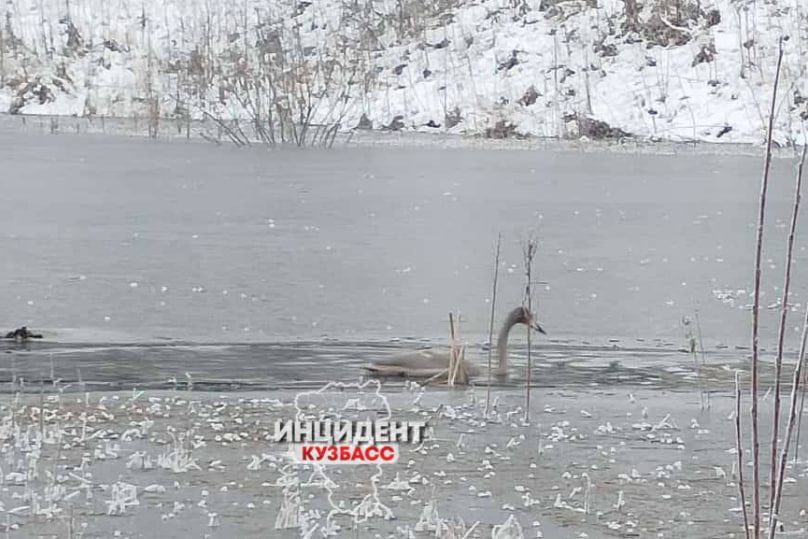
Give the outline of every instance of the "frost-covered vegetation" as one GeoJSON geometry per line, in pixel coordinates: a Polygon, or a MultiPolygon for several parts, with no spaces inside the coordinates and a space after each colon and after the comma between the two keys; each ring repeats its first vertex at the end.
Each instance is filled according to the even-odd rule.
{"type": "Polygon", "coordinates": [[[357,128],[450,132],[501,138],[521,136],[619,138],[629,135],[651,139],[762,142],[767,96],[771,87],[778,39],[787,35],[782,106],[776,127],[779,144],[803,140],[802,123],[808,115],[805,52],[808,41],[808,20],[802,0],[668,0],[648,3],[635,0],[348,0],[209,2],[198,0],[172,0],[132,4],[118,0],[8,0],[0,10],[0,109],[11,113],[145,117],[155,132],[163,120],[226,122],[225,133],[236,142],[257,138],[270,142],[328,143],[337,132],[357,128]]]}
{"type": "MultiPolygon", "coordinates": [[[[701,410],[695,392],[671,392],[660,386],[548,391],[533,403],[532,423],[524,423],[523,395],[499,387],[486,414],[480,387],[453,392],[412,383],[389,393],[374,383],[330,384],[312,391],[226,394],[182,390],[84,393],[80,384],[46,383],[34,386],[17,379],[0,403],[0,527],[8,536],[109,537],[361,537],[514,539],[528,537],[729,537],[742,535],[740,504],[736,496],[737,471],[732,445],[732,399],[723,391],[715,397],[711,414],[701,410]],[[400,460],[393,465],[314,466],[291,461],[286,445],[273,442],[275,420],[296,417],[350,419],[375,416],[427,420],[430,427],[422,444],[402,444],[400,460]]],[[[806,461],[789,462],[782,520],[787,534],[804,536],[806,461]]],[[[711,382],[724,391],[732,372],[711,382]]],[[[695,386],[693,371],[687,378],[695,386]]]]}

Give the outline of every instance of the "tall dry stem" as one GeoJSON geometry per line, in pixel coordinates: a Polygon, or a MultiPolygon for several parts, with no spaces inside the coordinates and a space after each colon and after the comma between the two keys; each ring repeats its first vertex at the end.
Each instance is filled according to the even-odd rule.
{"type": "Polygon", "coordinates": [[[449,315],[451,344],[447,376],[447,383],[450,387],[454,387],[456,383],[467,384],[467,378],[465,370],[462,364],[464,355],[459,343],[458,338],[457,323],[454,316],[450,311],[449,315]]]}
{"type": "Polygon", "coordinates": [[[772,427],[770,483],[770,501],[769,506],[771,512],[774,507],[775,494],[778,490],[776,470],[781,402],[781,385],[782,363],[787,315],[789,307],[788,303],[791,278],[791,270],[793,258],[793,248],[801,197],[802,172],[805,156],[805,147],[804,145],[801,159],[798,165],[795,186],[794,202],[789,233],[787,240],[787,249],[785,265],[785,271],[781,312],[778,334],[778,341],[777,354],[775,362],[775,378],[772,427]]]}
{"type": "MultiPolygon", "coordinates": [[[[769,538],[774,539],[778,520],[788,452],[797,418],[797,395],[801,378],[808,335],[808,308],[806,308],[798,360],[793,373],[789,413],[785,439],[782,447],[776,479],[772,478],[772,497],[769,533],[769,538]]],[[[808,142],[803,148],[797,171],[795,199],[792,220],[792,230],[789,237],[791,243],[793,240],[793,235],[801,197],[801,189],[804,166],[808,142]]],[[[772,468],[775,473],[775,448],[777,423],[774,424],[775,432],[772,443],[773,451],[772,457],[773,461],[772,468]]]]}
{"type": "Polygon", "coordinates": [[[802,417],[805,407],[806,387],[808,387],[808,372],[803,382],[803,387],[801,392],[799,412],[797,422],[797,429],[794,446],[794,463],[796,463],[799,459],[801,428],[802,417]]]}
{"type": "Polygon", "coordinates": [[[746,500],[743,470],[743,449],[741,433],[741,401],[742,395],[740,381],[740,371],[736,371],[735,376],[735,428],[736,442],[737,464],[737,481],[743,517],[745,534],[746,539],[750,539],[749,522],[748,511],[746,505],[746,500]]]}
{"type": "Polygon", "coordinates": [[[693,328],[693,322],[685,317],[683,320],[683,324],[685,328],[689,349],[692,356],[698,383],[700,400],[700,407],[703,411],[706,407],[705,396],[705,392],[701,366],[699,363],[697,352],[697,340],[693,328]]]}
{"type": "Polygon", "coordinates": [[[760,456],[758,402],[759,317],[763,239],[767,191],[772,154],[773,132],[776,107],[776,100],[783,54],[783,37],[779,43],[779,51],[775,79],[773,87],[766,143],[766,150],[759,202],[756,245],[754,285],[754,296],[752,314],[752,347],[751,370],[751,402],[750,413],[751,417],[753,472],[753,522],[754,538],[759,539],[761,526],[760,473],[760,456]]]}
{"type": "MultiPolygon", "coordinates": [[[[704,342],[700,323],[699,312],[697,308],[695,311],[695,317],[697,333],[698,337],[700,354],[701,358],[701,363],[702,367],[706,367],[706,353],[704,347],[704,342]]],[[[710,396],[710,390],[709,383],[705,382],[706,400],[707,404],[707,408],[710,409],[711,405],[710,396]]]]}
{"type": "Polygon", "coordinates": [[[492,376],[492,364],[493,340],[495,310],[497,290],[498,278],[498,273],[500,257],[501,237],[498,233],[495,259],[495,263],[493,283],[493,289],[491,307],[488,346],[488,382],[486,395],[485,416],[488,417],[490,403],[492,376]]]}
{"type": "MultiPolygon", "coordinates": [[[[797,428],[794,446],[794,462],[796,463],[799,458],[800,443],[802,416],[805,408],[806,392],[806,387],[808,387],[808,370],[802,379],[803,385],[800,400],[799,412],[797,416],[797,428]]],[[[806,134],[806,145],[808,145],[808,134],[806,134]]],[[[805,146],[802,151],[805,152],[805,146]]],[[[799,170],[798,174],[802,174],[799,170]]]]}
{"type": "MultiPolygon", "coordinates": [[[[529,239],[525,251],[526,281],[525,296],[528,312],[532,313],[532,295],[531,291],[532,277],[532,265],[536,250],[536,243],[534,239],[529,239]]],[[[527,326],[527,362],[526,385],[526,394],[525,421],[529,423],[530,417],[531,374],[532,370],[531,335],[532,327],[527,326]]]]}

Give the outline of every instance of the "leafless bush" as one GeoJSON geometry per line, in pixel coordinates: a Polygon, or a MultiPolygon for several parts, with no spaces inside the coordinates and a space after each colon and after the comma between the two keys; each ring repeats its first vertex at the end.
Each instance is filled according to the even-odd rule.
{"type": "Polygon", "coordinates": [[[517,130],[517,126],[506,120],[500,118],[493,127],[486,128],[484,135],[487,138],[497,139],[520,138],[525,138],[517,130]]]}
{"type": "MultiPolygon", "coordinates": [[[[238,145],[250,145],[254,140],[267,145],[290,144],[301,146],[332,146],[355,96],[367,83],[366,55],[361,43],[348,36],[356,33],[340,31],[314,35],[318,38],[313,42],[310,35],[304,40],[299,24],[288,24],[282,18],[266,16],[253,30],[257,40],[251,48],[237,43],[222,56],[221,73],[217,77],[220,97],[218,110],[205,112],[227,135],[230,140],[238,145]],[[233,102],[237,105],[233,114],[233,102]]],[[[360,42],[368,36],[366,32],[359,37],[360,42]]]]}

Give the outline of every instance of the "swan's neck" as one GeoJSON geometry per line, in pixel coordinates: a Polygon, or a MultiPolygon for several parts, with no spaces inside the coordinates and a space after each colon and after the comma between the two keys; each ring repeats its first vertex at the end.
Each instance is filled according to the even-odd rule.
{"type": "Polygon", "coordinates": [[[501,328],[498,337],[497,347],[498,363],[497,374],[502,375],[507,374],[508,364],[508,344],[509,334],[512,327],[518,323],[520,312],[515,309],[508,317],[501,328]]]}

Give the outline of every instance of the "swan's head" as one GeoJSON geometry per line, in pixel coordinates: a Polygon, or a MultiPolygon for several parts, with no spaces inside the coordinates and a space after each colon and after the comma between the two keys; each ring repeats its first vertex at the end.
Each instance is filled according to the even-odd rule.
{"type": "Polygon", "coordinates": [[[545,331],[537,321],[533,313],[530,312],[527,307],[521,306],[514,310],[512,314],[515,318],[515,323],[519,323],[524,324],[537,331],[538,332],[546,335],[545,331]]]}

